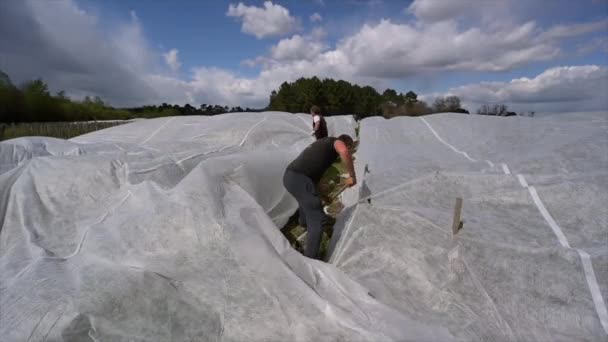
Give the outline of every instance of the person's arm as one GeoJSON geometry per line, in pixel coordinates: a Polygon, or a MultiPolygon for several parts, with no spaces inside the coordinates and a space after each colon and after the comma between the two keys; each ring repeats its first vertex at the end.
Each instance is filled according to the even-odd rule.
{"type": "Polygon", "coordinates": [[[348,148],[345,143],[339,140],[335,140],[334,147],[339,155],[342,161],[343,165],[346,169],[349,175],[349,179],[347,179],[346,183],[348,186],[352,186],[356,184],[356,177],[353,163],[353,159],[348,148]]]}

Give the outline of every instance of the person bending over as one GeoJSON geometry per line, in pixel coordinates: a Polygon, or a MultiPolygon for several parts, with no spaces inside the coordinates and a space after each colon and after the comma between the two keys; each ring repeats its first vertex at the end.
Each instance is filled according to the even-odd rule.
{"type": "Polygon", "coordinates": [[[336,137],[325,137],[314,142],[302,151],[299,156],[288,165],[283,176],[283,183],[288,192],[297,200],[299,208],[300,225],[307,228],[307,242],[304,256],[317,259],[323,230],[331,221],[328,215],[324,212],[317,186],[320,179],[327,169],[340,157],[345,168],[350,176],[343,183],[348,187],[356,186],[356,177],[353,165],[352,150],[354,146],[353,138],[346,134],[336,137]]]}

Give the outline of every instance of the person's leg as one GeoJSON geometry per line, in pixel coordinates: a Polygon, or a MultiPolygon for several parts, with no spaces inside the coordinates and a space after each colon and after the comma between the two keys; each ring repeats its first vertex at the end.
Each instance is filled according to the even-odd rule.
{"type": "Polygon", "coordinates": [[[319,250],[324,226],[328,223],[327,217],[320,206],[306,205],[304,210],[306,214],[307,226],[307,234],[305,256],[316,259],[320,256],[318,254],[319,250]]]}
{"type": "Polygon", "coordinates": [[[298,201],[300,213],[307,228],[307,239],[305,256],[312,258],[317,258],[320,245],[323,228],[329,221],[327,215],[324,213],[318,193],[315,185],[311,179],[303,175],[293,172],[287,171],[284,177],[284,184],[287,189],[298,201]]]}
{"type": "Polygon", "coordinates": [[[306,217],[303,209],[301,203],[301,194],[305,193],[305,186],[302,180],[302,175],[296,173],[289,170],[286,170],[283,176],[283,184],[287,191],[297,200],[298,204],[298,224],[303,227],[306,227],[306,217]]]}
{"type": "Polygon", "coordinates": [[[299,207],[298,211],[299,209],[298,223],[301,227],[305,227],[307,226],[306,219],[306,215],[302,207],[299,207]]]}
{"type": "Polygon", "coordinates": [[[315,185],[309,178],[305,177],[302,181],[304,184],[304,192],[300,197],[301,207],[305,217],[307,233],[307,238],[305,256],[312,258],[318,258],[318,254],[319,250],[324,226],[328,224],[328,218],[324,211],[315,185]]]}

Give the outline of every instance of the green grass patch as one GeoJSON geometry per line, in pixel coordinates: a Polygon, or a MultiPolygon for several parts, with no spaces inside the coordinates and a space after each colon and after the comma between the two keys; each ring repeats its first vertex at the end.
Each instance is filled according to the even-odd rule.
{"type": "Polygon", "coordinates": [[[96,121],[92,122],[36,122],[32,123],[4,124],[0,124],[0,141],[21,137],[36,136],[41,136],[65,139],[69,139],[80,135],[99,130],[130,122],[128,121],[96,121]]]}

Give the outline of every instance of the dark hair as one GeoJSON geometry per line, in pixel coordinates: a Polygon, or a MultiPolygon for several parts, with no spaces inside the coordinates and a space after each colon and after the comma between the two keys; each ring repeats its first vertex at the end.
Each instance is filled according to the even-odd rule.
{"type": "Polygon", "coordinates": [[[312,113],[316,114],[320,114],[321,112],[321,110],[319,106],[313,105],[310,110],[312,113]]]}
{"type": "Polygon", "coordinates": [[[347,134],[343,134],[338,137],[338,140],[340,140],[346,144],[349,148],[353,146],[354,144],[354,142],[352,138],[347,134]]]}

